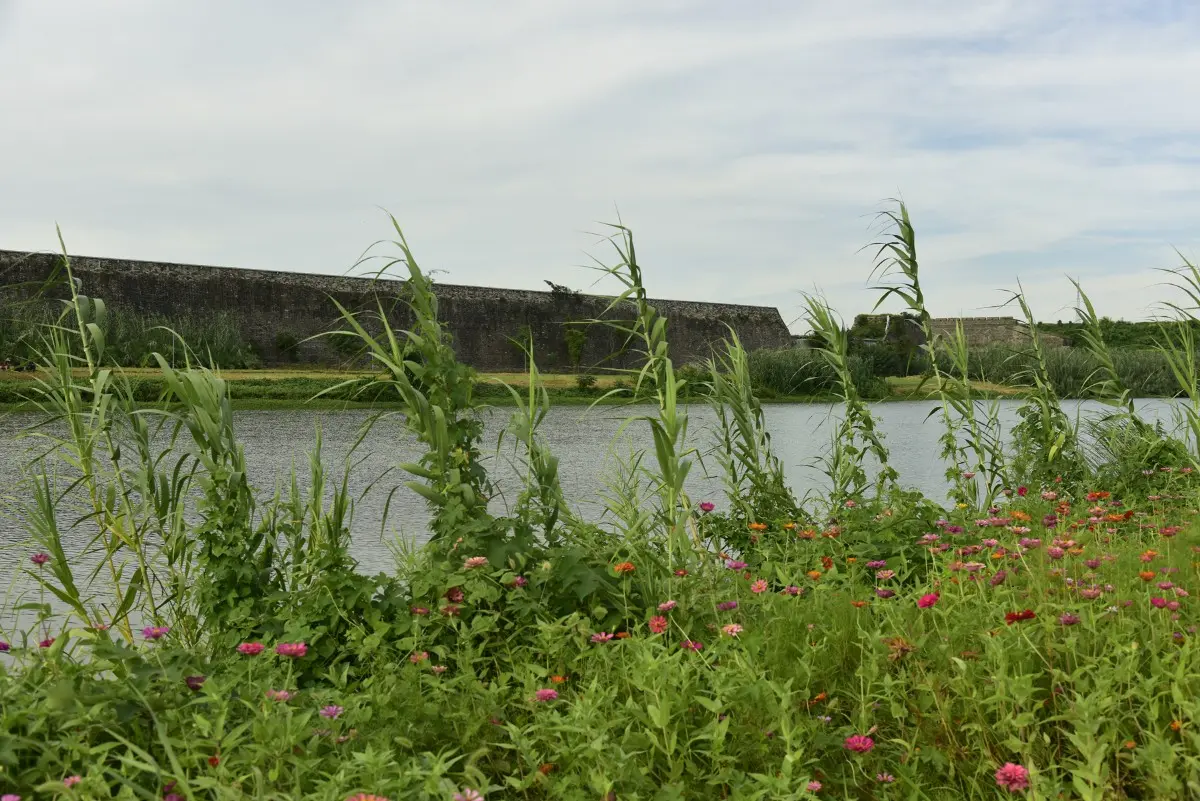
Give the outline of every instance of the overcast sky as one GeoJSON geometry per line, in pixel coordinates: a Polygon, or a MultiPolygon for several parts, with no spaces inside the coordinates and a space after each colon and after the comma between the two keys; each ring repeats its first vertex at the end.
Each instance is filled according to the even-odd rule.
{"type": "Polygon", "coordinates": [[[935,315],[984,314],[1020,279],[1043,319],[1068,318],[1075,298],[1066,275],[1080,278],[1102,314],[1143,318],[1163,293],[1156,270],[1200,254],[1200,3],[1193,0],[604,0],[522,0],[221,2],[0,0],[0,249],[54,249],[56,222],[76,254],[344,274],[370,243],[390,233],[382,207],[398,217],[422,265],[444,282],[540,289],[545,279],[585,290],[595,282],[588,254],[610,260],[591,233],[619,214],[633,229],[653,296],[777,306],[790,323],[800,315],[800,291],[820,289],[845,316],[870,309],[872,215],[889,196],[904,195],[916,226],[926,293],[935,315]]]}

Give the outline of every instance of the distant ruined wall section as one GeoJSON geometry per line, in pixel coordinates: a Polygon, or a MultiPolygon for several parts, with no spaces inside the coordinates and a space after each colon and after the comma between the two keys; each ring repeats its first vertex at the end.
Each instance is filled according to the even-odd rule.
{"type": "MultiPolygon", "coordinates": [[[[966,317],[962,318],[933,318],[930,322],[934,331],[950,337],[955,334],[957,324],[961,320],[965,338],[969,346],[1007,345],[1020,346],[1027,345],[1029,341],[1029,327],[1027,323],[1012,317],[966,317]]],[[[1045,332],[1038,332],[1044,345],[1052,347],[1066,346],[1065,338],[1045,332]]]]}
{"type": "MultiPolygon", "coordinates": [[[[173,317],[227,312],[237,316],[243,335],[268,365],[293,361],[277,347],[277,336],[283,332],[300,340],[338,327],[339,316],[330,296],[351,310],[373,309],[381,299],[395,328],[405,328],[411,323],[411,312],[396,300],[404,282],[398,281],[72,256],[72,271],[82,282],[82,293],[103,299],[117,314],[122,310],[173,317]]],[[[525,369],[524,357],[511,341],[527,329],[532,335],[538,366],[549,371],[572,369],[565,333],[570,321],[599,318],[610,300],[581,294],[488,288],[434,283],[441,318],[451,335],[459,359],[483,371],[517,371],[525,369]]],[[[679,364],[707,359],[713,345],[727,335],[726,324],[732,326],[747,349],[791,347],[791,336],[777,308],[666,300],[650,301],[668,320],[672,359],[679,364]]],[[[0,250],[0,286],[44,281],[59,261],[55,255],[0,250]]],[[[587,338],[580,361],[583,366],[629,367],[638,361],[635,354],[604,361],[621,348],[625,336],[607,326],[586,326],[587,338]]],[[[343,360],[325,339],[299,345],[299,362],[335,364],[343,360]]],[[[628,309],[619,316],[632,317],[628,309]]]]}

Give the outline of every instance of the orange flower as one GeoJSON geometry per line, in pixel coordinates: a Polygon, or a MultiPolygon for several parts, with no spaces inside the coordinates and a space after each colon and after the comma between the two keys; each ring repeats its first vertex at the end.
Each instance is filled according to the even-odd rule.
{"type": "Polygon", "coordinates": [[[860,608],[864,607],[868,605],[868,601],[862,600],[855,600],[850,603],[856,608],[860,608]]]}
{"type": "Polygon", "coordinates": [[[622,574],[632,572],[636,569],[634,564],[631,562],[625,561],[627,562],[621,562],[614,566],[614,571],[618,574],[622,574]]]}
{"type": "Polygon", "coordinates": [[[629,632],[625,631],[620,631],[615,634],[616,639],[625,639],[630,636],[629,632]]]}
{"type": "Polygon", "coordinates": [[[1177,719],[1170,722],[1170,727],[1172,731],[1179,732],[1182,728],[1182,722],[1177,719]]]}
{"type": "Polygon", "coordinates": [[[797,536],[802,539],[811,540],[816,537],[816,532],[811,529],[806,529],[800,532],[799,532],[797,536]]]}
{"type": "Polygon", "coordinates": [[[821,533],[823,537],[831,539],[837,539],[840,535],[840,531],[837,527],[833,527],[821,533]]]}
{"type": "Polygon", "coordinates": [[[810,707],[816,704],[826,700],[828,696],[825,692],[820,692],[813,698],[806,703],[810,707]]]}
{"type": "Polygon", "coordinates": [[[1141,579],[1146,582],[1150,582],[1156,578],[1156,572],[1147,570],[1139,573],[1141,579]]]}
{"type": "Polygon", "coordinates": [[[1023,521],[1029,521],[1031,518],[1030,514],[1021,510],[1013,510],[1010,515],[1014,520],[1023,521]]]}
{"type": "Polygon", "coordinates": [[[846,563],[852,564],[856,563],[857,559],[856,557],[847,557],[846,561],[848,562],[846,563]]]}
{"type": "Polygon", "coordinates": [[[557,684],[565,683],[568,679],[568,677],[563,675],[559,675],[551,675],[550,679],[552,683],[557,684]]]}
{"type": "Polygon", "coordinates": [[[808,576],[814,580],[819,580],[821,576],[821,572],[816,570],[812,570],[807,573],[808,576]]]}
{"type": "Polygon", "coordinates": [[[753,531],[763,531],[767,529],[767,525],[759,522],[749,523],[749,528],[753,531]]]}
{"type": "Polygon", "coordinates": [[[782,526],[786,530],[794,530],[796,527],[796,523],[789,521],[782,526]]]}
{"type": "Polygon", "coordinates": [[[1128,750],[1133,750],[1136,746],[1136,742],[1132,740],[1128,740],[1124,742],[1124,747],[1128,750]]]}
{"type": "Polygon", "coordinates": [[[538,771],[543,775],[547,775],[553,771],[556,767],[554,763],[544,763],[539,766],[538,771]]]}
{"type": "Polygon", "coordinates": [[[833,566],[833,561],[831,557],[827,556],[821,556],[821,562],[825,570],[830,570],[833,566]]]}
{"type": "Polygon", "coordinates": [[[1078,556],[1083,554],[1085,550],[1082,546],[1081,547],[1069,548],[1068,551],[1069,555],[1078,556]]]}

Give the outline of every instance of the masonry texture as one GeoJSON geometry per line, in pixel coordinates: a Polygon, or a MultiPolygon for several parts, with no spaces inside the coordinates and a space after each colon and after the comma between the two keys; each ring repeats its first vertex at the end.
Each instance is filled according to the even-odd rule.
{"type": "MultiPolygon", "coordinates": [[[[396,300],[404,282],[399,281],[73,256],[70,264],[84,294],[103,299],[115,314],[124,311],[173,317],[227,312],[237,317],[244,337],[268,365],[298,360],[310,364],[337,364],[342,359],[324,339],[302,343],[295,355],[280,352],[279,343],[290,337],[297,341],[341,326],[332,297],[352,311],[374,309],[381,299],[395,328],[408,327],[412,313],[396,300]]],[[[601,317],[610,299],[564,291],[542,292],[434,283],[440,317],[451,334],[456,354],[463,361],[483,371],[514,371],[526,368],[522,353],[511,340],[529,332],[533,337],[536,361],[542,370],[573,370],[566,334],[572,323],[601,317]]],[[[650,302],[667,319],[671,358],[678,364],[704,360],[732,326],[747,349],[791,347],[791,336],[776,308],[655,299],[650,302]]],[[[582,366],[626,367],[637,363],[636,346],[618,357],[627,336],[607,326],[589,325],[580,361],[582,366]]],[[[56,272],[58,256],[0,250],[0,286],[41,283],[56,272]]],[[[630,318],[629,308],[607,315],[606,319],[630,318]]]]}
{"type": "MultiPolygon", "coordinates": [[[[960,321],[968,346],[975,347],[998,345],[1024,346],[1029,342],[1029,327],[1027,323],[1014,317],[964,317],[960,318],[930,318],[930,324],[935,334],[949,337],[954,336],[960,321]]],[[[876,323],[878,327],[884,327],[888,334],[888,338],[893,340],[909,335],[919,344],[925,340],[916,323],[899,315],[871,314],[858,316],[865,323],[876,323]]],[[[1058,335],[1040,331],[1041,342],[1048,347],[1066,346],[1068,340],[1058,335]]]]}

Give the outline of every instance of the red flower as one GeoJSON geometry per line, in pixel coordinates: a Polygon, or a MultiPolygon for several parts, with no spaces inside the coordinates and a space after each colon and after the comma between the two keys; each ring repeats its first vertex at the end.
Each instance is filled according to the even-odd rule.
{"type": "Polygon", "coordinates": [[[1026,609],[1022,611],[1006,613],[1005,620],[1007,625],[1011,625],[1016,622],[1033,619],[1037,616],[1035,614],[1031,609],[1026,609]]]}
{"type": "Polygon", "coordinates": [[[1018,497],[1026,497],[1028,490],[1026,486],[1019,486],[1017,490],[1018,497]]]}
{"type": "Polygon", "coordinates": [[[653,633],[658,634],[664,633],[668,627],[668,621],[666,617],[660,616],[653,616],[648,622],[648,627],[653,633]]]}
{"type": "Polygon", "coordinates": [[[215,767],[219,765],[220,761],[219,755],[214,754],[207,759],[209,766],[215,767]]]}
{"type": "Polygon", "coordinates": [[[929,608],[935,605],[938,601],[940,597],[940,593],[930,593],[919,598],[917,604],[919,608],[929,608]]]}

